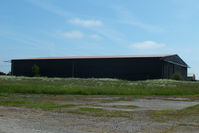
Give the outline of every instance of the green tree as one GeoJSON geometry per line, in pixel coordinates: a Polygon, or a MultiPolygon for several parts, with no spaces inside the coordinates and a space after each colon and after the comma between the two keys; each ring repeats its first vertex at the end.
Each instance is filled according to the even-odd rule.
{"type": "Polygon", "coordinates": [[[3,72],[0,72],[0,75],[7,75],[3,72]]]}
{"type": "Polygon", "coordinates": [[[171,76],[171,79],[176,80],[184,80],[184,78],[181,73],[177,72],[175,73],[171,76]]]}
{"type": "Polygon", "coordinates": [[[35,63],[32,68],[32,72],[34,77],[39,77],[40,75],[40,70],[39,65],[38,67],[35,63]]]}

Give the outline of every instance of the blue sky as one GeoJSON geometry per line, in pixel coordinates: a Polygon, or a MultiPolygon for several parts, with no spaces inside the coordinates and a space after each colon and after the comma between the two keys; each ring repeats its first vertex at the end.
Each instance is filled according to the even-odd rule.
{"type": "Polygon", "coordinates": [[[88,0],[10,0],[2,0],[0,4],[0,71],[6,72],[10,71],[10,64],[3,61],[19,58],[39,57],[60,56],[77,56],[110,55],[124,55],[147,54],[179,54],[191,67],[189,70],[190,73],[195,73],[199,78],[199,61],[198,63],[199,49],[199,0],[166,0],[162,1],[158,0],[88,0]]]}

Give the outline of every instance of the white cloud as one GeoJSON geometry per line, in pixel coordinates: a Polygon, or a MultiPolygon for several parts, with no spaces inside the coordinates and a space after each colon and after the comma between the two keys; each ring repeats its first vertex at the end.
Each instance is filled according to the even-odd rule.
{"type": "Polygon", "coordinates": [[[82,26],[87,27],[93,27],[98,26],[102,26],[103,24],[101,21],[97,20],[86,20],[78,18],[75,18],[68,21],[73,24],[82,26]]]}
{"type": "Polygon", "coordinates": [[[83,33],[79,31],[72,31],[68,32],[65,32],[61,33],[62,36],[66,38],[73,39],[80,39],[84,37],[85,36],[84,33],[83,33]]]}
{"type": "Polygon", "coordinates": [[[158,26],[147,24],[142,22],[138,20],[132,20],[128,19],[130,20],[125,20],[122,22],[130,25],[133,25],[148,31],[151,32],[166,32],[166,30],[158,26]]]}
{"type": "MultiPolygon", "coordinates": [[[[42,9],[54,14],[58,15],[64,18],[69,18],[67,17],[74,18],[67,21],[69,22],[69,23],[86,27],[92,27],[91,29],[99,34],[103,35],[103,37],[109,39],[118,43],[121,42],[121,44],[125,42],[126,42],[126,44],[130,43],[125,41],[128,40],[125,35],[124,35],[117,30],[107,26],[108,27],[104,27],[104,23],[102,21],[93,19],[87,19],[89,20],[82,19],[75,17],[77,18],[73,17],[78,15],[63,9],[53,4],[47,0],[24,0],[36,6],[41,8],[42,9]]],[[[80,15],[83,17],[90,17],[92,18],[96,16],[80,15]]],[[[93,38],[97,38],[95,37],[89,37],[90,39],[93,38]]],[[[59,34],[58,36],[60,37],[60,33],[57,34],[59,34]]],[[[115,21],[117,20],[113,20],[111,21],[115,21]]],[[[61,36],[63,37],[62,33],[61,36]]],[[[102,18],[105,19],[107,18],[102,18]]]]}
{"type": "Polygon", "coordinates": [[[40,8],[50,12],[58,15],[61,16],[65,17],[72,16],[72,14],[71,13],[66,11],[55,5],[47,1],[43,0],[25,0],[30,3],[31,3],[36,6],[40,7],[40,8]]]}
{"type": "Polygon", "coordinates": [[[104,38],[97,34],[87,34],[83,32],[79,31],[74,31],[76,30],[73,31],[66,31],[68,32],[60,31],[58,32],[59,36],[69,39],[90,39],[97,40],[101,40],[104,38]]]}
{"type": "Polygon", "coordinates": [[[131,46],[130,47],[134,49],[145,50],[152,49],[156,49],[161,48],[165,46],[165,44],[152,41],[145,41],[143,42],[139,42],[131,44],[131,46]]]}
{"type": "Polygon", "coordinates": [[[89,38],[96,40],[102,40],[103,38],[99,35],[95,34],[91,34],[90,36],[89,34],[89,38]]]}
{"type": "Polygon", "coordinates": [[[112,8],[115,10],[119,17],[119,20],[121,23],[130,25],[135,26],[150,32],[167,32],[167,30],[157,25],[150,24],[142,21],[135,15],[134,16],[133,12],[129,11],[128,9],[121,6],[116,6],[112,8]]]}

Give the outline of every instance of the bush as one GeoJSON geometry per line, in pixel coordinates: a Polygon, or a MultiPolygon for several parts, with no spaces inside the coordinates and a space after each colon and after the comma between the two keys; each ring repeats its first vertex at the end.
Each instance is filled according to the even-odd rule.
{"type": "Polygon", "coordinates": [[[7,75],[3,72],[0,72],[0,75],[7,75]]]}
{"type": "Polygon", "coordinates": [[[181,73],[177,72],[175,73],[171,76],[171,79],[176,80],[184,80],[184,78],[181,73]]]}
{"type": "Polygon", "coordinates": [[[12,75],[12,73],[10,72],[8,72],[7,75],[12,75]]]}
{"type": "Polygon", "coordinates": [[[39,66],[38,66],[34,64],[32,68],[32,72],[34,77],[39,77],[40,75],[40,70],[39,66]]]}

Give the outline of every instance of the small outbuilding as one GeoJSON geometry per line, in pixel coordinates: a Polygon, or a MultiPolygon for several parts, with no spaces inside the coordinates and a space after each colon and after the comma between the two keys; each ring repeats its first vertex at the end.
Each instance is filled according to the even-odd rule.
{"type": "Polygon", "coordinates": [[[164,79],[170,78],[173,74],[177,72],[181,73],[184,78],[187,79],[187,71],[188,65],[176,54],[172,55],[140,55],[118,56],[84,56],[62,57],[54,57],[21,59],[12,59],[12,74],[18,76],[33,76],[33,71],[32,69],[35,64],[39,67],[39,71],[41,76],[54,77],[64,77],[87,78],[113,78],[131,80],[159,79],[164,79]]]}
{"type": "Polygon", "coordinates": [[[189,73],[187,77],[187,80],[190,81],[196,81],[196,77],[195,74],[191,73],[189,73]]]}

